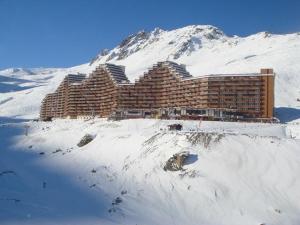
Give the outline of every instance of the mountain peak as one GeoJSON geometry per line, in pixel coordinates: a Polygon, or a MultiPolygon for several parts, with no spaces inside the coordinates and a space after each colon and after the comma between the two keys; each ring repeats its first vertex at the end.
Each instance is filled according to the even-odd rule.
{"type": "Polygon", "coordinates": [[[152,33],[157,34],[158,34],[164,31],[164,30],[158,27],[155,27],[153,31],[152,32],[152,33]]]}
{"type": "Polygon", "coordinates": [[[130,35],[123,40],[116,47],[109,51],[105,51],[105,54],[99,54],[96,59],[89,65],[97,65],[103,63],[109,63],[126,64],[127,61],[133,60],[133,62],[145,62],[150,65],[150,62],[170,60],[173,61],[181,61],[193,54],[201,55],[202,52],[211,51],[208,49],[215,49],[215,51],[222,51],[228,47],[231,48],[238,45],[242,41],[247,39],[264,40],[277,36],[268,32],[262,32],[245,37],[233,36],[227,36],[222,30],[215,26],[211,25],[189,25],[181,28],[170,30],[164,30],[157,27],[151,31],[140,30],[136,33],[130,35]]]}
{"type": "Polygon", "coordinates": [[[180,28],[174,30],[177,31],[189,32],[188,31],[195,33],[201,33],[214,32],[224,35],[223,31],[217,27],[212,25],[190,25],[180,28]]]}
{"type": "Polygon", "coordinates": [[[135,43],[135,42],[147,39],[149,35],[150,34],[143,30],[140,31],[135,34],[130,35],[122,41],[121,42],[119,45],[119,48],[128,47],[129,47],[135,43]]]}
{"type": "Polygon", "coordinates": [[[216,40],[222,39],[227,37],[223,32],[223,31],[216,27],[211,25],[190,25],[185,27],[176,29],[174,30],[166,31],[158,27],[153,30],[149,32],[141,30],[134,34],[130,35],[121,41],[119,45],[110,51],[106,51],[105,54],[100,53],[90,64],[91,65],[97,62],[101,61],[101,63],[124,60],[126,58],[135,53],[149,48],[150,49],[158,45],[167,45],[166,47],[172,51],[164,59],[171,59],[175,60],[179,58],[185,54],[189,55],[194,51],[200,48],[210,42],[216,40]]]}

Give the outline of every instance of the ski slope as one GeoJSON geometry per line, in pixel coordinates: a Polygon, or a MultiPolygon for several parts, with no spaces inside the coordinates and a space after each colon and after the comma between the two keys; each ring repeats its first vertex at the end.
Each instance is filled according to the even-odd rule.
{"type": "Polygon", "coordinates": [[[0,202],[0,216],[1,224],[152,224],[219,224],[244,225],[257,224],[299,224],[300,196],[299,190],[300,184],[299,174],[300,168],[299,139],[292,138],[286,130],[286,125],[276,124],[257,124],[214,122],[204,122],[200,125],[195,121],[181,121],[184,129],[179,132],[170,132],[165,128],[176,121],[144,120],[126,120],[119,122],[110,122],[103,119],[94,120],[56,120],[52,123],[36,122],[2,124],[0,128],[1,135],[5,141],[1,143],[1,150],[5,146],[10,146],[1,151],[0,164],[0,171],[13,171],[0,176],[0,192],[2,198],[0,202]],[[163,167],[168,158],[179,151],[189,151],[191,156],[183,171],[175,172],[165,172],[163,167]],[[86,133],[96,135],[94,140],[82,148],[75,146],[86,133]],[[111,205],[118,196],[123,201],[116,205],[111,205]],[[24,124],[29,126],[27,137],[24,124]]]}

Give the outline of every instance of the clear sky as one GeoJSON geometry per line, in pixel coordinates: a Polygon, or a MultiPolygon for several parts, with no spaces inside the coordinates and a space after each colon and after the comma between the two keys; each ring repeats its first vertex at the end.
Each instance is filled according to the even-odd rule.
{"type": "Polygon", "coordinates": [[[288,33],[300,31],[300,0],[176,0],[150,0],[146,1],[138,0],[0,0],[0,69],[11,67],[66,67],[80,64],[90,61],[102,48],[113,48],[125,37],[140,30],[150,31],[156,27],[168,30],[194,24],[210,24],[218,27],[230,36],[234,34],[242,36],[262,31],[269,31],[275,33],[288,33]]]}

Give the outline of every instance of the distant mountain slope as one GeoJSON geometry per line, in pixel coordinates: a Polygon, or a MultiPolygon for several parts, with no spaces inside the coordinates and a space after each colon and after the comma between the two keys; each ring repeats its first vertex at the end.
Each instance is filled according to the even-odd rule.
{"type": "Polygon", "coordinates": [[[126,38],[117,46],[110,50],[105,49],[89,63],[66,69],[32,69],[28,70],[22,69],[11,69],[0,71],[0,114],[4,116],[16,116],[37,117],[40,102],[46,93],[53,91],[66,74],[79,72],[90,73],[100,64],[108,62],[126,66],[126,74],[132,82],[144,73],[150,67],[158,61],[170,60],[187,65],[187,70],[194,76],[218,73],[258,72],[260,68],[273,68],[277,74],[276,79],[276,107],[299,107],[300,103],[296,100],[300,97],[300,33],[279,35],[262,32],[247,37],[229,36],[216,27],[208,25],[193,25],[178,29],[167,31],[157,28],[150,32],[141,31],[126,38]],[[19,79],[28,79],[27,83],[15,84],[18,81],[6,82],[7,77],[19,79]]]}

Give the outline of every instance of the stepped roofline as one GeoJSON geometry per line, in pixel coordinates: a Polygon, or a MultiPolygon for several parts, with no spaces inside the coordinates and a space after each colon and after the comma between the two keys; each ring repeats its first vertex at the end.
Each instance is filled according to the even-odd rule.
{"type": "Polygon", "coordinates": [[[127,77],[125,73],[125,66],[112,64],[108,63],[104,64],[101,64],[97,67],[100,68],[101,68],[105,70],[109,73],[111,77],[117,84],[124,83],[129,83],[129,79],[127,77]]]}
{"type": "Polygon", "coordinates": [[[86,75],[84,74],[80,74],[81,73],[77,74],[69,74],[64,78],[67,80],[69,80],[67,81],[71,83],[78,82],[79,82],[85,79],[86,79],[86,75]]]}
{"type": "Polygon", "coordinates": [[[169,67],[170,69],[182,78],[188,78],[193,76],[186,70],[186,66],[183,64],[178,64],[172,61],[162,61],[164,62],[159,62],[158,65],[161,65],[169,67]]]}
{"type": "Polygon", "coordinates": [[[127,117],[134,113],[133,117],[139,116],[152,117],[160,116],[162,118],[178,113],[184,118],[194,118],[195,114],[203,116],[203,109],[209,109],[214,111],[206,111],[204,115],[230,119],[234,117],[239,120],[240,116],[244,118],[272,118],[273,114],[274,100],[274,74],[273,69],[263,69],[258,73],[232,74],[213,74],[204,76],[194,77],[187,72],[184,65],[180,65],[174,62],[168,61],[163,61],[154,65],[138,80],[134,83],[130,83],[125,74],[125,67],[112,64],[103,64],[98,66],[94,72],[93,71],[87,79],[83,74],[69,74],[59,86],[55,93],[46,96],[41,107],[41,118],[44,119],[55,117],[67,117],[76,118],[79,116],[92,116],[97,115],[101,117],[106,117],[115,115],[127,117]],[[232,115],[232,110],[237,113],[232,115]],[[176,113],[172,111],[176,107],[176,113]]]}
{"type": "MultiPolygon", "coordinates": [[[[177,63],[172,61],[161,61],[153,65],[148,71],[159,66],[165,66],[169,68],[172,72],[183,80],[189,80],[207,78],[229,77],[238,76],[273,76],[275,75],[272,69],[267,68],[261,69],[260,73],[239,73],[217,74],[209,74],[205,75],[193,76],[186,70],[186,65],[177,63]]],[[[135,82],[131,82],[128,78],[125,73],[125,66],[121,65],[118,65],[110,63],[104,63],[106,64],[101,64],[95,69],[102,69],[106,70],[111,77],[114,82],[118,85],[131,85],[138,82],[139,78],[135,82]]],[[[65,78],[73,85],[77,85],[84,81],[88,78],[85,74],[68,74],[65,78]]],[[[145,76],[147,73],[146,71],[140,78],[145,76]]],[[[93,73],[89,74],[92,75],[93,73]]]]}

